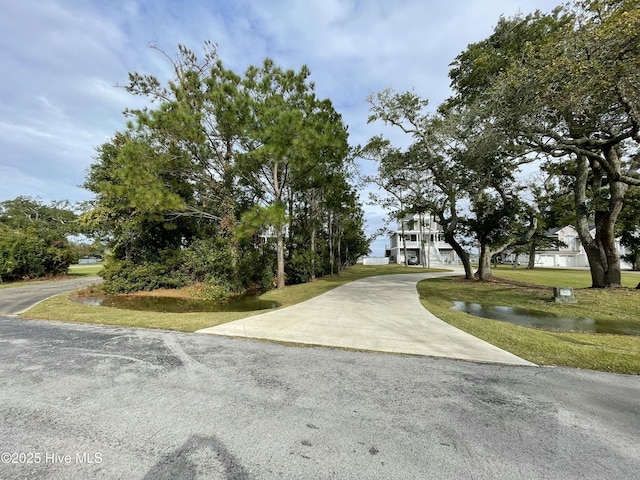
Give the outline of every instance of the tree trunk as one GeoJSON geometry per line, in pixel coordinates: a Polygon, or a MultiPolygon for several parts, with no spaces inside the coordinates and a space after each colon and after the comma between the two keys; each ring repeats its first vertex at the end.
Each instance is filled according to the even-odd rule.
{"type": "Polygon", "coordinates": [[[284,256],[284,236],[282,230],[283,226],[276,228],[277,254],[277,288],[279,289],[285,287],[285,279],[284,256]]]}
{"type": "MultiPolygon", "coordinates": [[[[624,205],[624,198],[629,186],[618,179],[616,175],[612,175],[608,172],[609,188],[609,198],[607,214],[602,223],[596,224],[597,231],[596,238],[599,242],[604,252],[607,263],[607,269],[605,275],[605,287],[617,287],[621,286],[621,276],[620,257],[615,245],[615,226],[619,215],[624,205]]],[[[615,169],[615,173],[619,173],[621,164],[617,149],[614,147],[609,147],[604,149],[603,153],[608,163],[615,169]]]]}
{"type": "Polygon", "coordinates": [[[445,239],[452,247],[462,262],[465,272],[465,279],[470,280],[474,279],[473,272],[470,261],[469,254],[455,238],[455,233],[458,227],[458,216],[456,206],[456,200],[457,190],[453,189],[448,191],[449,219],[445,218],[445,211],[438,212],[438,216],[443,229],[445,239]]]}
{"type": "Polygon", "coordinates": [[[334,263],[335,261],[333,249],[333,224],[332,215],[329,211],[328,220],[328,227],[329,253],[330,271],[330,275],[333,276],[334,274],[334,263]]]}
{"type": "Polygon", "coordinates": [[[470,261],[468,252],[458,243],[451,229],[448,228],[444,230],[444,236],[447,243],[452,246],[453,249],[460,259],[462,261],[465,272],[465,279],[470,280],[474,279],[473,272],[470,261]]]}
{"type": "MultiPolygon", "coordinates": [[[[609,201],[606,209],[601,209],[595,212],[596,230],[595,239],[591,237],[589,229],[589,213],[587,193],[587,186],[589,175],[589,161],[585,156],[579,156],[577,162],[576,184],[575,193],[576,217],[576,229],[588,259],[592,280],[592,288],[601,288],[616,287],[621,285],[621,277],[620,258],[615,247],[615,223],[622,207],[624,196],[629,186],[619,181],[609,180],[609,201]]],[[[599,183],[595,179],[594,195],[598,195],[599,183]]],[[[598,169],[593,167],[594,177],[598,177],[598,169]]]]}
{"type": "Polygon", "coordinates": [[[588,175],[588,160],[584,158],[578,160],[578,170],[576,176],[576,188],[575,192],[576,210],[576,229],[588,259],[592,281],[592,288],[601,288],[605,287],[606,267],[606,257],[603,253],[596,242],[591,236],[589,226],[589,210],[587,204],[586,188],[588,175]]]}
{"type": "MultiPolygon", "coordinates": [[[[285,226],[281,225],[273,225],[276,232],[277,260],[277,288],[279,289],[285,286],[284,236],[282,231],[285,226]]],[[[279,176],[278,162],[274,162],[272,174],[273,175],[274,205],[276,205],[281,201],[282,193],[279,176]]]]}
{"type": "Polygon", "coordinates": [[[492,254],[490,246],[486,244],[481,244],[480,251],[479,267],[478,272],[478,276],[479,280],[485,280],[492,276],[491,265],[491,258],[492,254]]]}
{"type": "Polygon", "coordinates": [[[437,212],[439,222],[442,227],[445,240],[451,246],[462,262],[465,272],[465,280],[472,280],[474,277],[468,253],[456,239],[455,234],[458,224],[458,218],[456,208],[456,191],[451,191],[448,195],[448,201],[450,218],[446,218],[444,210],[437,212]]]}
{"type": "Polygon", "coordinates": [[[493,245],[493,250],[490,244],[485,244],[481,241],[479,265],[479,269],[477,275],[480,280],[484,280],[492,276],[491,265],[491,260],[492,256],[500,253],[510,246],[519,245],[524,245],[529,242],[535,233],[537,226],[537,218],[533,212],[530,216],[530,224],[526,232],[518,238],[512,238],[508,241],[500,245],[493,245]]]}
{"type": "Polygon", "coordinates": [[[534,269],[535,267],[535,262],[536,246],[535,242],[531,242],[531,243],[529,247],[529,258],[528,262],[527,269],[534,269]]]}
{"type": "Polygon", "coordinates": [[[310,202],[310,211],[311,209],[310,219],[312,227],[311,232],[311,246],[310,246],[312,254],[311,262],[312,266],[311,281],[315,281],[316,277],[316,221],[317,207],[316,192],[314,187],[310,192],[311,201],[310,202]]]}
{"type": "Polygon", "coordinates": [[[311,281],[316,281],[316,232],[315,221],[311,233],[311,250],[312,254],[311,263],[312,270],[311,277],[311,281]]]}
{"type": "Polygon", "coordinates": [[[338,222],[336,226],[337,248],[338,263],[337,268],[337,272],[339,275],[342,269],[342,261],[341,242],[342,234],[340,221],[340,217],[338,217],[338,222]]]}

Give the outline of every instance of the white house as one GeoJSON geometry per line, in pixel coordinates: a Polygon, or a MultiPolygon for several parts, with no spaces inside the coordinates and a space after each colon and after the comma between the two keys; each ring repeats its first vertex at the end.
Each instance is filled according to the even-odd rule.
{"type": "Polygon", "coordinates": [[[405,264],[405,247],[409,265],[441,266],[446,264],[457,263],[458,258],[450,245],[444,241],[443,230],[432,215],[427,213],[405,217],[397,226],[397,230],[390,233],[389,242],[385,247],[385,256],[389,258],[390,263],[405,264]]]}
{"type": "Polygon", "coordinates": [[[538,250],[536,252],[535,264],[539,266],[588,267],[588,260],[579,238],[578,234],[573,226],[568,225],[561,228],[552,229],[546,232],[546,236],[564,242],[565,246],[561,246],[538,250]]]}
{"type": "MultiPolygon", "coordinates": [[[[581,267],[589,267],[588,259],[576,230],[571,224],[564,227],[550,230],[545,234],[549,237],[562,241],[567,246],[561,246],[547,249],[543,249],[536,251],[535,265],[540,266],[581,267]]],[[[620,238],[615,240],[616,249],[621,257],[626,253],[624,248],[620,244],[620,238]]],[[[631,265],[627,264],[621,258],[621,268],[631,268],[631,265]]],[[[590,230],[591,236],[595,238],[595,228],[590,230]]]]}

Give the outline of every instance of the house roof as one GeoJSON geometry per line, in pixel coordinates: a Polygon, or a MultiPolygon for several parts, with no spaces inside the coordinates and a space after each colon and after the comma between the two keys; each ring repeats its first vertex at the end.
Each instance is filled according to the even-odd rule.
{"type": "MultiPolygon", "coordinates": [[[[556,236],[557,236],[558,232],[565,228],[569,227],[577,231],[575,227],[571,224],[569,224],[561,227],[557,227],[548,229],[545,232],[545,236],[549,237],[556,236]]],[[[593,232],[595,229],[595,224],[593,223],[589,223],[588,227],[590,232],[593,232]]]]}

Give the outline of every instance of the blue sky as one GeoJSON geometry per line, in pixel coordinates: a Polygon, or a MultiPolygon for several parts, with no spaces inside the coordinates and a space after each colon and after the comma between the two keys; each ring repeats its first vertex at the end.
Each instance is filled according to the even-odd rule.
{"type": "MultiPolygon", "coordinates": [[[[435,107],[449,95],[448,65],[469,44],[488,37],[501,14],[507,16],[539,10],[550,11],[560,0],[228,0],[22,0],[2,2],[0,9],[0,62],[4,69],[0,86],[0,201],[26,195],[48,200],[84,201],[92,196],[81,188],[85,172],[95,156],[95,149],[124,127],[123,109],[140,105],[138,100],[114,85],[125,85],[128,72],[150,73],[166,79],[170,72],[165,59],[148,46],[151,42],[172,55],[181,43],[200,54],[205,39],[217,43],[221,60],[238,73],[270,56],[281,67],[299,69],[302,64],[309,65],[318,96],[330,99],[349,127],[351,145],[362,144],[373,135],[385,133],[401,146],[409,140],[379,124],[367,125],[368,107],[365,97],[389,87],[399,91],[412,89],[435,107]]],[[[374,205],[364,205],[370,233],[380,226],[384,212],[374,205]]],[[[383,238],[373,245],[373,255],[383,255],[383,238]]],[[[360,167],[367,173],[373,166],[363,162],[360,167]]]]}

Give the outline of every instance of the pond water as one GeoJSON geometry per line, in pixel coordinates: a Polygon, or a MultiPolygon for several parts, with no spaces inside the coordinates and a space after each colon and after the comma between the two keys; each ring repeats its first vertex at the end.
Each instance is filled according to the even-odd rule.
{"type": "Polygon", "coordinates": [[[119,295],[100,299],[86,299],[83,303],[131,310],[165,312],[172,313],[215,312],[244,312],[277,308],[280,304],[274,301],[263,300],[254,295],[243,296],[224,304],[212,301],[196,299],[188,299],[172,297],[161,297],[126,295],[119,295]]]}
{"type": "Polygon", "coordinates": [[[581,333],[605,333],[627,335],[640,335],[640,324],[626,321],[604,321],[587,318],[571,318],[548,313],[515,307],[499,306],[486,306],[479,304],[456,301],[451,309],[465,312],[474,316],[507,322],[516,325],[537,328],[547,330],[580,332],[581,333]]]}

